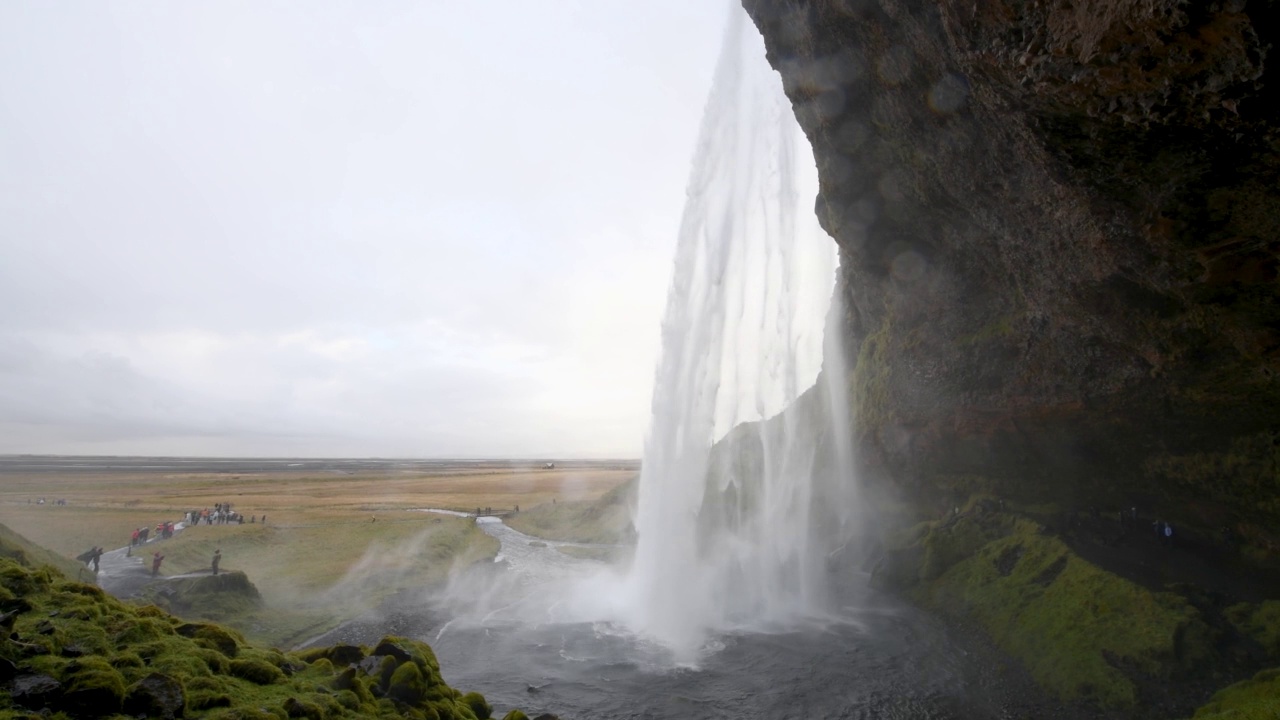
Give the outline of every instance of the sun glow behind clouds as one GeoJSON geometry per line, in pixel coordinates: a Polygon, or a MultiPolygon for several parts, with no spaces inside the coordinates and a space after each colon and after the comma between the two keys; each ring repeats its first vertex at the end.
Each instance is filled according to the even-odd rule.
{"type": "Polygon", "coordinates": [[[593,3],[382,4],[348,3],[315,8],[269,3],[198,5],[107,3],[0,5],[0,364],[0,452],[363,455],[638,455],[648,414],[659,328],[690,154],[710,77],[724,7],[667,0],[625,8],[593,3]]]}

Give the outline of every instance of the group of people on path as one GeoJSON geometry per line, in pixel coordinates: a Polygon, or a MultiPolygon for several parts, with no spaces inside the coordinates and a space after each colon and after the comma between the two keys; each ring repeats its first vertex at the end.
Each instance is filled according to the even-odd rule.
{"type": "MultiPolygon", "coordinates": [[[[208,525],[223,524],[236,524],[243,525],[246,521],[246,517],[241,513],[232,510],[230,503],[216,503],[213,509],[205,508],[201,510],[192,510],[184,513],[184,518],[189,525],[196,526],[202,524],[208,525]]],[[[253,524],[258,522],[257,515],[248,517],[248,523],[253,524]]],[[[267,517],[265,513],[260,520],[264,525],[267,521],[267,517]]]]}
{"type": "MultiPolygon", "coordinates": [[[[191,511],[184,514],[184,521],[190,526],[198,525],[202,521],[209,524],[245,523],[244,515],[230,511],[230,504],[217,503],[213,510],[191,511]]],[[[132,531],[126,556],[132,557],[134,548],[156,540],[170,538],[177,532],[178,526],[175,522],[160,522],[153,528],[147,526],[139,527],[132,531]]],[[[95,546],[76,558],[92,567],[95,575],[99,572],[101,558],[105,551],[102,547],[95,546]]],[[[165,557],[158,549],[151,557],[151,576],[158,576],[165,557]]],[[[212,574],[218,575],[221,558],[221,551],[219,547],[214,553],[211,563],[212,574]]],[[[266,515],[262,515],[261,522],[266,524],[266,515]]],[[[249,522],[258,522],[255,515],[249,522]]]]}

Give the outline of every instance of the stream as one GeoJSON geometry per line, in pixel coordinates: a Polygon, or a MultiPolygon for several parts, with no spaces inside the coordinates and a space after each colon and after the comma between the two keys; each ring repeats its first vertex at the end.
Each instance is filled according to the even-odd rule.
{"type": "Polygon", "coordinates": [[[867,587],[866,576],[852,576],[839,590],[842,610],[834,616],[780,628],[749,628],[716,634],[695,667],[674,662],[666,649],[613,623],[561,621],[565,603],[553,600],[557,587],[574,578],[600,572],[601,563],[573,558],[555,549],[571,543],[548,543],[517,532],[496,519],[482,518],[481,527],[502,543],[497,560],[459,580],[462,594],[457,597],[404,594],[384,604],[377,612],[315,640],[315,644],[351,643],[371,644],[384,634],[402,634],[430,643],[437,653],[446,682],[455,687],[484,693],[498,717],[517,706],[533,717],[546,711],[566,720],[594,718],[759,719],[774,720],[828,718],[870,719],[979,720],[986,718],[1072,718],[1080,716],[1046,699],[1025,674],[974,634],[960,633],[930,616],[867,587]],[[497,588],[504,601],[496,602],[476,594],[478,588],[497,588]]]}

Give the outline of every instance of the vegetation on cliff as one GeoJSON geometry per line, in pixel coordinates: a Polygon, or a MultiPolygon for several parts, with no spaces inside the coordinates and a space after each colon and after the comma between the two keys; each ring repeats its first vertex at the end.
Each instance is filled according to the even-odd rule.
{"type": "MultiPolygon", "coordinates": [[[[1021,661],[1042,686],[1064,699],[1134,713],[1174,713],[1196,704],[1195,696],[1234,681],[1261,662],[1280,660],[1274,641],[1275,603],[1242,604],[1223,610],[1195,594],[1194,589],[1174,586],[1156,592],[1101,568],[1081,557],[1060,537],[1025,515],[1002,511],[998,499],[978,499],[942,520],[922,522],[897,534],[873,574],[880,585],[903,591],[924,605],[960,621],[976,620],[1001,647],[1021,661]]],[[[1243,703],[1271,686],[1271,676],[1264,674],[1214,697],[1215,708],[1243,703]]]]}
{"type": "Polygon", "coordinates": [[[38,545],[0,523],[0,556],[9,558],[21,565],[31,566],[46,565],[52,566],[68,577],[82,579],[91,577],[84,564],[69,559],[38,545]]]}

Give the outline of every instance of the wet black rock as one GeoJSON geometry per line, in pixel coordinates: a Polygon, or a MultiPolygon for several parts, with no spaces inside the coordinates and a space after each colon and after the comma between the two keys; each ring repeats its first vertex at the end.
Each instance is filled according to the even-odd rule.
{"type": "Polygon", "coordinates": [[[394,657],[399,662],[404,662],[411,659],[411,654],[399,645],[392,641],[384,640],[375,647],[373,655],[394,657]]]}
{"type": "Polygon", "coordinates": [[[152,673],[130,688],[125,700],[124,712],[129,715],[170,720],[183,717],[186,703],[185,693],[180,682],[173,678],[159,673],[152,673]]]}
{"type": "Polygon", "coordinates": [[[30,708],[41,708],[46,706],[59,695],[62,688],[61,683],[48,675],[38,674],[15,676],[9,691],[10,697],[15,704],[30,708]]]}
{"type": "Polygon", "coordinates": [[[340,644],[332,647],[326,655],[335,666],[343,666],[361,662],[364,658],[364,654],[361,648],[357,646],[344,644],[340,644]]]}

